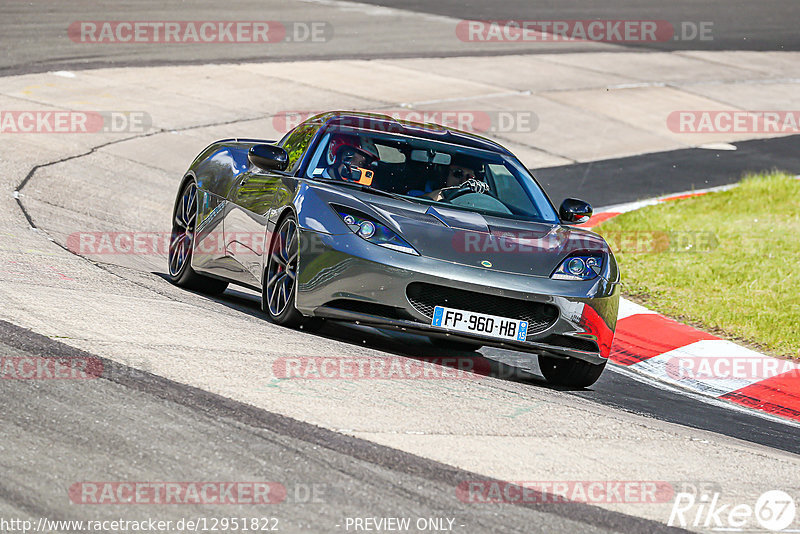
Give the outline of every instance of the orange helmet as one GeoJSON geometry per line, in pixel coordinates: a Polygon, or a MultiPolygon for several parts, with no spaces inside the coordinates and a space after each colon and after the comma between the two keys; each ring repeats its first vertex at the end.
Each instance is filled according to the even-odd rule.
{"type": "Polygon", "coordinates": [[[359,137],[350,135],[340,134],[334,134],[331,138],[328,144],[328,148],[326,152],[326,158],[329,165],[333,165],[336,161],[337,157],[343,147],[349,147],[362,154],[370,160],[375,161],[379,160],[380,158],[374,145],[370,140],[363,140],[359,137]]]}

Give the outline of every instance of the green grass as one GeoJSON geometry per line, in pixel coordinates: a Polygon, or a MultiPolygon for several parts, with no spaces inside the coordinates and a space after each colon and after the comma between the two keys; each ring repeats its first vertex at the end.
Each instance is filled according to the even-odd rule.
{"type": "Polygon", "coordinates": [[[735,189],[667,202],[621,215],[602,224],[595,230],[607,237],[620,265],[623,293],[657,311],[725,337],[747,342],[777,355],[798,358],[800,349],[800,182],[785,173],[774,173],[748,176],[735,189]]]}

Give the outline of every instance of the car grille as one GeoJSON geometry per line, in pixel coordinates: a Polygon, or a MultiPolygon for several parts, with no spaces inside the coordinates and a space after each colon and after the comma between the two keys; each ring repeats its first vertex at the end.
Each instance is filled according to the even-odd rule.
{"type": "Polygon", "coordinates": [[[416,310],[429,318],[433,317],[435,306],[440,306],[527,321],[529,337],[545,330],[554,324],[558,317],[558,310],[556,306],[548,304],[505,297],[501,297],[420,282],[413,282],[407,286],[406,292],[409,300],[416,310]]]}

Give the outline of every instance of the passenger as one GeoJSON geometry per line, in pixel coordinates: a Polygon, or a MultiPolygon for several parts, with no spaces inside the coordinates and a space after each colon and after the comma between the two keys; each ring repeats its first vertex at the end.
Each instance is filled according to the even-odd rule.
{"type": "Polygon", "coordinates": [[[477,174],[474,169],[464,164],[453,163],[450,166],[444,185],[440,188],[432,191],[423,195],[425,197],[437,201],[445,200],[448,192],[453,192],[460,189],[468,189],[476,193],[486,193],[489,188],[488,184],[477,178],[477,174]]]}

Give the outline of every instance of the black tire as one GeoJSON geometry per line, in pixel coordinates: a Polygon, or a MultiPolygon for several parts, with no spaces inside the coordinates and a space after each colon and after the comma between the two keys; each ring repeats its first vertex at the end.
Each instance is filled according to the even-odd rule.
{"type": "Polygon", "coordinates": [[[172,229],[168,254],[168,278],[171,283],[184,288],[195,290],[214,295],[223,293],[228,286],[228,282],[198,274],[191,267],[194,239],[194,234],[197,218],[197,187],[194,180],[188,180],[182,187],[176,199],[172,215],[172,229]]]}
{"type": "Polygon", "coordinates": [[[538,359],[541,372],[547,381],[551,384],[570,387],[583,388],[589,387],[597,381],[601,375],[605,367],[605,362],[598,364],[594,364],[573,358],[562,358],[544,355],[539,355],[538,359]]]}
{"type": "Polygon", "coordinates": [[[277,230],[271,243],[262,285],[262,309],[274,323],[291,328],[298,328],[306,322],[305,317],[295,308],[295,295],[297,283],[297,273],[299,253],[299,233],[296,220],[292,213],[280,220],[277,226],[277,230]]]}
{"type": "Polygon", "coordinates": [[[438,348],[459,351],[476,351],[482,347],[480,344],[457,340],[452,340],[449,338],[429,337],[429,339],[434,346],[438,348]]]}

